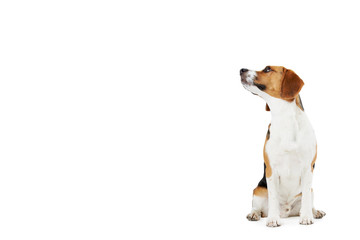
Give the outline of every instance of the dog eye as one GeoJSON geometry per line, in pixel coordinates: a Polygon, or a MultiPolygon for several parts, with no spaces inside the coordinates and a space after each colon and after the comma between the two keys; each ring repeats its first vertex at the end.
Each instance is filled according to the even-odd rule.
{"type": "Polygon", "coordinates": [[[265,70],[264,68],[263,72],[267,73],[271,71],[271,69],[268,65],[266,68],[265,66],[265,70]]]}

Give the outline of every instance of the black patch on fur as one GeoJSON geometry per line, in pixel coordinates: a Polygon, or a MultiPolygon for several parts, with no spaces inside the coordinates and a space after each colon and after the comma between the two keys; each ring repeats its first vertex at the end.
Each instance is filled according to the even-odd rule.
{"type": "Polygon", "coordinates": [[[266,140],[269,140],[270,136],[270,130],[271,122],[268,126],[268,130],[266,136],[266,140]]]}
{"type": "Polygon", "coordinates": [[[254,85],[260,89],[262,91],[264,91],[266,88],[266,86],[261,84],[254,83],[254,85]]]}
{"type": "Polygon", "coordinates": [[[269,129],[268,129],[266,137],[266,138],[268,141],[270,137],[270,133],[269,129]]]}
{"type": "Polygon", "coordinates": [[[259,187],[262,187],[267,188],[266,175],[265,174],[266,170],[266,166],[264,162],[264,172],[263,177],[258,184],[259,187]]]}
{"type": "Polygon", "coordinates": [[[313,165],[313,169],[315,169],[315,162],[313,165]]]}
{"type": "Polygon", "coordinates": [[[300,95],[299,96],[299,102],[302,109],[304,112],[304,109],[300,95]]]}

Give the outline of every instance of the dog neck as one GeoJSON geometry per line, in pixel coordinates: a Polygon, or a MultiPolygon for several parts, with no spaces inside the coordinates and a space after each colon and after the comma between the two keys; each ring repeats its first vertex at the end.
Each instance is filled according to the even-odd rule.
{"type": "Polygon", "coordinates": [[[271,134],[275,139],[279,139],[284,149],[290,151],[295,149],[297,145],[297,140],[299,129],[306,118],[303,113],[300,109],[296,104],[295,100],[290,102],[285,100],[272,97],[268,97],[270,98],[265,99],[270,108],[271,114],[271,130],[272,128],[271,134]]]}
{"type": "Polygon", "coordinates": [[[269,96],[269,97],[265,99],[265,100],[269,106],[273,120],[278,120],[285,118],[293,118],[301,112],[300,108],[296,105],[296,103],[295,99],[292,101],[287,101],[282,99],[276,98],[269,96]]]}

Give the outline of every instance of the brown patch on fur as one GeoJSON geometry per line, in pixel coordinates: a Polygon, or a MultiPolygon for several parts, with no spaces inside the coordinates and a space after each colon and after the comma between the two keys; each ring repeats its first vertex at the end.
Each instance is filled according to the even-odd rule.
{"type": "Polygon", "coordinates": [[[285,68],[281,66],[270,66],[271,70],[270,72],[266,73],[262,71],[256,71],[257,75],[256,79],[254,80],[254,84],[264,85],[267,88],[263,91],[274,97],[286,100],[291,102],[297,96],[301,89],[304,84],[303,82],[297,74],[291,70],[285,68]]]}
{"type": "Polygon", "coordinates": [[[295,198],[297,198],[303,195],[301,194],[303,193],[300,193],[296,195],[295,198]]]}
{"type": "Polygon", "coordinates": [[[267,103],[266,105],[265,111],[266,109],[266,111],[270,111],[270,109],[267,103]]]}
{"type": "Polygon", "coordinates": [[[293,99],[297,96],[304,84],[304,83],[301,79],[294,71],[287,69],[286,70],[284,74],[284,77],[281,84],[281,98],[288,100],[292,100],[293,99]]]}
{"type": "Polygon", "coordinates": [[[254,81],[254,83],[259,84],[265,85],[266,87],[267,88],[263,91],[265,92],[272,96],[277,98],[281,98],[281,81],[283,78],[284,67],[270,66],[272,70],[271,72],[265,73],[262,71],[256,71],[257,75],[257,77],[254,81]]]}
{"type": "Polygon", "coordinates": [[[253,191],[253,195],[260,197],[266,197],[268,196],[268,192],[267,188],[258,186],[259,187],[256,187],[253,191]]]}
{"type": "Polygon", "coordinates": [[[311,170],[313,173],[314,167],[314,166],[317,156],[317,144],[316,146],[316,152],[312,162],[311,163],[311,170]]]}
{"type": "MultiPolygon", "coordinates": [[[[302,196],[302,193],[300,193],[298,194],[293,198],[297,198],[302,196]]],[[[313,192],[313,188],[311,188],[311,192],[313,192]]]]}

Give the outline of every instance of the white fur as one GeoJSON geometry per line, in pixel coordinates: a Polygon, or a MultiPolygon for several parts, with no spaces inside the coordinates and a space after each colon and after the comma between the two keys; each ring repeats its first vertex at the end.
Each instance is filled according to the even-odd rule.
{"type": "MultiPolygon", "coordinates": [[[[253,80],[256,76],[256,72],[252,71],[247,71],[245,78],[246,82],[243,82],[244,87],[248,90],[258,95],[264,99],[270,107],[272,119],[270,129],[270,138],[267,142],[265,149],[268,155],[272,171],[272,175],[267,179],[268,191],[268,209],[261,209],[268,211],[267,226],[275,227],[281,225],[280,217],[286,217],[300,214],[300,224],[312,224],[314,211],[318,211],[313,208],[311,187],[312,183],[312,178],[311,163],[316,153],[316,138],[311,125],[305,113],[296,105],[295,100],[291,102],[273,97],[262,91],[253,85],[253,80]],[[301,192],[301,197],[294,198],[301,192]]],[[[259,207],[265,203],[255,204],[253,200],[253,208],[252,212],[260,211],[259,207]]]]}

